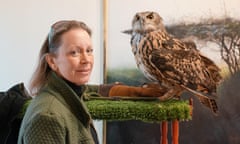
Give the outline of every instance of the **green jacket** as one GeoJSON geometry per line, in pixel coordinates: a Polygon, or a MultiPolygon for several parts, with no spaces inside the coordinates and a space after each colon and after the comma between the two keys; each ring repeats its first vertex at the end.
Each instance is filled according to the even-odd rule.
{"type": "MultiPolygon", "coordinates": [[[[81,144],[94,144],[94,141],[90,131],[90,127],[92,124],[92,120],[87,108],[84,103],[83,96],[79,97],[67,84],[67,83],[52,72],[49,78],[48,83],[32,101],[27,110],[24,116],[20,130],[18,140],[18,144],[81,144]]],[[[85,92],[90,90],[93,91],[95,90],[97,93],[97,86],[93,87],[84,86],[85,92]]]]}

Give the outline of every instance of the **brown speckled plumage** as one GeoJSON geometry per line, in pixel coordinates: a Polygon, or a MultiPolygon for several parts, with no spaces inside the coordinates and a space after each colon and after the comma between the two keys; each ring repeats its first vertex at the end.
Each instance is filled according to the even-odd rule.
{"type": "Polygon", "coordinates": [[[156,81],[163,85],[175,90],[165,98],[173,97],[172,96],[180,93],[185,90],[190,92],[197,96],[203,104],[211,108],[215,113],[217,110],[217,108],[215,99],[217,86],[221,82],[220,70],[214,62],[208,58],[204,56],[198,51],[194,42],[181,40],[175,38],[169,34],[167,32],[162,22],[162,18],[155,12],[145,11],[147,12],[140,12],[135,15],[132,22],[132,29],[124,32],[132,35],[131,40],[132,51],[135,57],[136,63],[138,67],[149,80],[156,81]]]}

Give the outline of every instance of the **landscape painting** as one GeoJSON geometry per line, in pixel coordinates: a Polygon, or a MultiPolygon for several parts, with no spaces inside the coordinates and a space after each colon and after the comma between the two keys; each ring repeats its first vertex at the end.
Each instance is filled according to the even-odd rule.
{"type": "MultiPolygon", "coordinates": [[[[179,137],[179,144],[236,144],[240,143],[240,114],[238,111],[240,107],[238,103],[240,100],[240,12],[239,5],[240,7],[240,0],[183,0],[179,1],[173,0],[166,1],[160,0],[134,0],[128,1],[126,0],[118,1],[108,0],[108,24],[107,31],[108,38],[107,42],[106,57],[106,83],[122,82],[128,85],[139,86],[149,81],[137,67],[132,51],[130,42],[131,36],[121,33],[125,30],[130,29],[133,17],[137,12],[148,11],[154,11],[159,13],[163,20],[166,29],[169,34],[179,39],[192,41],[197,49],[204,55],[216,63],[221,70],[221,74],[224,79],[218,88],[218,96],[217,100],[219,111],[219,115],[213,115],[211,111],[202,105],[197,98],[186,92],[180,97],[183,99],[193,98],[193,113],[192,120],[180,122],[179,137]]],[[[116,121],[106,122],[106,144],[160,144],[161,125],[157,123],[150,123],[134,120],[128,121],[116,121]]],[[[169,131],[169,143],[171,143],[171,131],[169,131]]]]}

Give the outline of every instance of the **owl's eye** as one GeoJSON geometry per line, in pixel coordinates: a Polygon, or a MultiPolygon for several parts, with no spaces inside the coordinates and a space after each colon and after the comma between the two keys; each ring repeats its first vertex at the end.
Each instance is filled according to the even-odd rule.
{"type": "Polygon", "coordinates": [[[140,16],[138,15],[136,15],[136,20],[139,20],[140,18],[140,16]]]}
{"type": "Polygon", "coordinates": [[[153,19],[154,17],[152,13],[148,15],[147,18],[149,19],[153,19]]]}

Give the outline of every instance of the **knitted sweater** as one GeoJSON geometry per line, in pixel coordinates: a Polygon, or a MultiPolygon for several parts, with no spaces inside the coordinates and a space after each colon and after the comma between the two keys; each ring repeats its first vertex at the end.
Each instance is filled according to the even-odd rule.
{"type": "MultiPolygon", "coordinates": [[[[69,87],[63,79],[59,78],[53,71],[49,77],[48,83],[32,101],[27,110],[24,116],[20,130],[18,140],[18,144],[81,144],[94,144],[94,141],[92,137],[91,132],[92,120],[88,111],[85,105],[82,97],[78,97],[74,91],[69,87]]],[[[86,92],[86,86],[83,86],[86,92]]]]}

